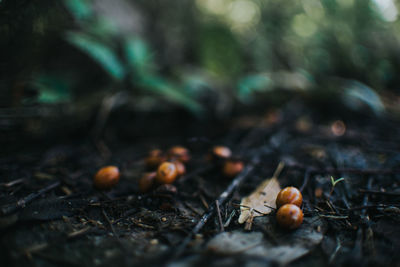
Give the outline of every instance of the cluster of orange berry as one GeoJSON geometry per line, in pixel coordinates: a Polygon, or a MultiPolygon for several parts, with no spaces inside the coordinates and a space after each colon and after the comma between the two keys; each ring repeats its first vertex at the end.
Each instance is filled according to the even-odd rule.
{"type": "Polygon", "coordinates": [[[185,164],[189,161],[191,157],[189,150],[184,147],[180,146],[174,146],[168,150],[165,155],[160,149],[155,149],[150,151],[148,155],[145,159],[145,164],[147,168],[152,171],[146,173],[140,178],[139,183],[139,188],[142,193],[147,192],[153,188],[155,184],[171,184],[178,178],[185,174],[186,170],[185,164]]]}
{"type": "Polygon", "coordinates": [[[223,146],[214,146],[211,150],[207,157],[208,160],[213,162],[220,167],[221,167],[221,171],[224,176],[228,178],[232,178],[234,177],[242,171],[244,167],[244,163],[240,160],[238,159],[232,158],[232,154],[231,150],[227,147],[223,146]]]}
{"type": "MultiPolygon", "coordinates": [[[[174,182],[178,178],[185,174],[186,170],[185,164],[189,161],[191,157],[188,149],[181,146],[174,146],[165,153],[159,149],[150,150],[145,160],[146,168],[151,171],[146,173],[139,179],[139,190],[144,193],[150,191],[155,185],[170,184],[174,182]]],[[[222,172],[225,177],[232,178],[234,177],[243,170],[244,166],[243,162],[232,158],[232,152],[228,147],[222,146],[214,146],[211,150],[207,158],[210,161],[212,161],[222,168],[222,172]]],[[[96,173],[94,177],[94,185],[97,189],[104,190],[110,189],[118,183],[120,176],[119,168],[115,166],[105,166],[96,173]]]]}
{"type": "MultiPolygon", "coordinates": [[[[174,146],[165,154],[159,149],[151,150],[145,160],[145,163],[148,169],[157,171],[147,172],[139,181],[139,188],[141,192],[147,192],[154,187],[155,184],[170,184],[185,173],[186,169],[185,164],[191,159],[189,150],[181,146],[174,146]]],[[[222,172],[226,177],[231,178],[235,176],[243,170],[244,164],[238,160],[231,159],[232,153],[228,147],[222,146],[214,146],[211,150],[207,158],[208,160],[222,165],[222,172]]]]}
{"type": "Polygon", "coordinates": [[[279,192],[276,199],[276,205],[278,209],[276,215],[276,219],[279,225],[284,228],[289,229],[294,229],[298,228],[301,224],[303,220],[303,213],[300,208],[302,204],[302,194],[297,188],[293,187],[286,187],[279,192]]]}

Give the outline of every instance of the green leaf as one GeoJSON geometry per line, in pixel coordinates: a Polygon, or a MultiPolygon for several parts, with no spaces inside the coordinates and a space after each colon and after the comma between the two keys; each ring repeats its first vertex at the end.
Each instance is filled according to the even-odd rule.
{"type": "Polygon", "coordinates": [[[38,101],[42,103],[52,103],[50,104],[58,103],[67,102],[71,100],[71,96],[69,83],[66,80],[59,77],[48,75],[40,75],[36,77],[32,84],[35,87],[39,89],[39,94],[38,101]]]}
{"type": "Polygon", "coordinates": [[[145,75],[146,73],[151,71],[152,63],[151,61],[152,59],[146,42],[138,38],[128,38],[126,41],[124,46],[126,58],[129,64],[134,70],[140,74],[145,75]]]}
{"type": "Polygon", "coordinates": [[[196,101],[191,98],[171,84],[167,81],[160,77],[156,76],[148,76],[142,78],[139,84],[143,88],[163,96],[169,100],[183,106],[195,114],[199,116],[202,111],[202,106],[196,101]]]}
{"type": "Polygon", "coordinates": [[[338,183],[345,180],[346,179],[342,177],[337,179],[336,181],[331,175],[331,179],[332,187],[335,187],[337,183],[338,183]]]}
{"type": "Polygon", "coordinates": [[[114,78],[118,80],[122,80],[125,75],[125,71],[124,67],[113,50],[109,47],[94,39],[86,34],[74,32],[71,32],[66,34],[66,39],[75,46],[83,51],[95,60],[114,78]]]}
{"type": "Polygon", "coordinates": [[[79,20],[86,19],[92,15],[92,11],[91,7],[86,0],[64,0],[64,3],[67,8],[72,14],[75,18],[79,20]]]}
{"type": "Polygon", "coordinates": [[[116,23],[107,18],[103,16],[101,16],[92,21],[88,22],[90,23],[85,23],[82,27],[84,30],[84,32],[88,33],[92,36],[95,36],[96,40],[100,40],[103,42],[109,41],[110,42],[115,42],[115,38],[119,33],[118,25],[117,27],[116,23]]]}

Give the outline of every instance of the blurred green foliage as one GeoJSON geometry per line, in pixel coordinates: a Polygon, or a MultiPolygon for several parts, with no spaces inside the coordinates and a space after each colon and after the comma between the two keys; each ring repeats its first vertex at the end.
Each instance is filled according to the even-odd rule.
{"type": "MultiPolygon", "coordinates": [[[[134,102],[149,97],[160,103],[167,101],[180,105],[197,114],[213,103],[238,101],[249,104],[280,90],[302,91],[311,94],[316,90],[341,95],[344,102],[356,108],[358,101],[368,105],[378,114],[385,108],[379,96],[383,91],[396,89],[400,81],[396,74],[400,69],[399,23],[398,14],[399,0],[300,0],[296,1],[276,0],[179,0],[164,1],[148,0],[125,1],[121,0],[65,0],[63,6],[52,6],[54,12],[51,17],[60,15],[59,32],[63,39],[81,52],[79,61],[59,67],[58,72],[72,73],[91,72],[83,62],[92,60],[108,74],[102,87],[94,82],[95,90],[115,91],[128,90],[134,102]]],[[[50,77],[56,72],[45,67],[38,67],[32,74],[33,85],[40,91],[38,101],[45,102],[74,101],[85,88],[69,79],[86,79],[80,75],[50,77]]],[[[39,19],[31,15],[36,24],[34,31],[42,31],[46,36],[46,24],[52,23],[48,16],[42,14],[39,19]]],[[[0,2],[0,10],[7,11],[9,1],[0,2]]],[[[0,31],[7,31],[4,25],[0,31]]]]}
{"type": "Polygon", "coordinates": [[[208,71],[216,75],[222,79],[231,79],[241,74],[242,68],[243,66],[241,49],[237,39],[230,30],[222,25],[206,25],[200,34],[198,52],[200,56],[200,64],[208,71]]]}
{"type": "Polygon", "coordinates": [[[35,77],[34,86],[39,89],[40,94],[38,96],[38,100],[43,103],[58,103],[67,102],[71,101],[71,92],[69,89],[71,85],[70,85],[66,79],[60,79],[57,77],[52,75],[48,76],[43,75],[35,77]]]}
{"type": "Polygon", "coordinates": [[[200,112],[201,106],[180,88],[158,74],[154,67],[155,65],[151,56],[148,44],[138,36],[133,34],[121,33],[113,21],[105,16],[99,16],[91,11],[92,7],[89,1],[82,0],[66,1],[66,5],[71,13],[81,26],[79,30],[66,33],[66,40],[80,49],[95,60],[115,81],[115,83],[122,82],[127,87],[133,88],[137,87],[162,96],[169,100],[177,103],[196,113],[200,112]],[[118,49],[123,50],[120,54],[118,49]]]}

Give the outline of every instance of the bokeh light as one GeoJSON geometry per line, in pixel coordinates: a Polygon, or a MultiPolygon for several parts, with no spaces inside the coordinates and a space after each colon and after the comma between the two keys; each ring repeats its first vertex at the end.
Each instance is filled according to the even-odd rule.
{"type": "Polygon", "coordinates": [[[300,36],[305,37],[309,37],[313,35],[316,32],[317,28],[316,24],[306,15],[304,14],[300,14],[295,16],[292,23],[292,27],[295,32],[296,33],[300,36]]]}
{"type": "Polygon", "coordinates": [[[383,19],[389,22],[393,22],[397,20],[398,14],[398,10],[393,0],[373,0],[375,6],[380,13],[383,19]]]}
{"type": "Polygon", "coordinates": [[[238,28],[242,29],[256,25],[260,19],[260,10],[257,4],[250,0],[236,0],[232,1],[229,7],[229,11],[228,16],[229,20],[234,28],[238,28]]]}

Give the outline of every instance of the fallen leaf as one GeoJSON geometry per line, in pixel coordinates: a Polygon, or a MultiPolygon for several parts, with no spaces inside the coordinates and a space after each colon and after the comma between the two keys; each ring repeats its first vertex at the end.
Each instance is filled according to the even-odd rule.
{"type": "Polygon", "coordinates": [[[261,216],[268,214],[274,209],[276,208],[276,198],[281,188],[277,179],[280,173],[284,166],[284,162],[280,162],[272,178],[267,179],[262,182],[257,188],[257,189],[248,196],[243,198],[241,202],[240,209],[241,213],[238,220],[240,224],[246,223],[245,228],[246,230],[250,230],[254,217],[261,216]]]}

